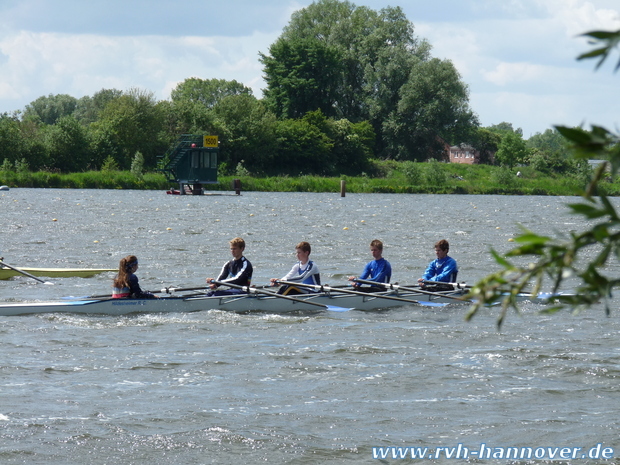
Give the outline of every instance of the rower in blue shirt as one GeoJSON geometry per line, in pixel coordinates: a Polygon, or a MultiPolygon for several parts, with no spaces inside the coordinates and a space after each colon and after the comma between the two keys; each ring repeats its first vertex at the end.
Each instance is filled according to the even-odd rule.
{"type": "Polygon", "coordinates": [[[422,278],[418,280],[421,284],[425,281],[446,282],[456,282],[458,271],[457,261],[448,256],[449,248],[448,240],[442,239],[435,244],[435,251],[437,258],[430,262],[422,278]]]}
{"type": "MultiPolygon", "coordinates": [[[[354,276],[349,276],[349,282],[357,279],[368,280],[380,283],[389,283],[390,281],[392,272],[390,263],[386,259],[382,257],[383,247],[383,243],[379,240],[375,239],[370,244],[370,250],[373,257],[373,260],[366,265],[362,273],[358,278],[354,276]]],[[[386,290],[382,287],[378,286],[368,286],[355,282],[352,284],[357,290],[365,292],[376,292],[386,290]]]]}

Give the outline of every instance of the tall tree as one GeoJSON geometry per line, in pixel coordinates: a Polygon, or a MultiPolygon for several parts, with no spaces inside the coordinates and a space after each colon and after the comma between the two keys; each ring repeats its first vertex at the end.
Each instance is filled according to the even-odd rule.
{"type": "Polygon", "coordinates": [[[472,127],[477,124],[477,120],[467,104],[468,93],[467,86],[463,84],[457,71],[451,62],[446,60],[432,59],[427,61],[418,61],[411,69],[408,81],[400,88],[400,98],[396,111],[390,114],[384,125],[384,134],[389,135],[386,153],[398,159],[409,159],[424,160],[428,158],[440,159],[444,157],[445,147],[443,140],[463,139],[472,127]]]}
{"type": "Polygon", "coordinates": [[[276,114],[286,118],[299,118],[309,111],[320,110],[329,117],[336,114],[335,103],[337,99],[338,81],[342,73],[342,58],[337,48],[328,45],[317,39],[298,39],[288,40],[280,39],[270,47],[270,56],[261,55],[261,61],[265,67],[266,82],[268,87],[264,92],[264,97],[270,109],[276,114]]]}
{"type": "MultiPolygon", "coordinates": [[[[421,140],[425,148],[435,147],[440,137],[448,138],[456,131],[449,121],[458,121],[465,126],[478,124],[468,106],[467,87],[461,83],[457,94],[449,95],[445,92],[430,93],[429,98],[423,99],[428,120],[439,123],[436,127],[413,127],[408,132],[402,129],[417,117],[410,112],[420,112],[412,107],[413,99],[403,103],[403,96],[412,92],[406,87],[419,78],[418,74],[436,71],[437,65],[423,66],[431,59],[429,43],[415,37],[413,25],[399,8],[388,7],[377,12],[366,7],[358,7],[349,1],[320,0],[296,12],[271,51],[276,52],[284,48],[283,42],[289,44],[290,49],[308,48],[319,42],[338,52],[339,63],[328,69],[330,75],[336,76],[335,93],[327,95],[331,100],[330,104],[323,103],[321,107],[327,115],[336,115],[354,122],[369,120],[377,133],[377,148],[385,157],[402,158],[417,158],[419,153],[411,152],[411,147],[418,147],[421,140]],[[453,107],[452,113],[445,111],[453,107]]],[[[304,109],[304,105],[295,106],[294,101],[301,99],[294,91],[279,87],[283,76],[294,76],[300,64],[294,61],[280,62],[277,55],[263,58],[268,87],[264,95],[280,117],[288,116],[285,107],[270,100],[277,96],[279,102],[294,102],[289,105],[304,109]]],[[[304,70],[304,82],[320,81],[320,74],[326,72],[324,67],[316,76],[308,75],[311,67],[304,70]]],[[[460,83],[460,77],[456,72],[452,77],[460,83]]],[[[454,67],[447,61],[442,68],[454,67]]]]}

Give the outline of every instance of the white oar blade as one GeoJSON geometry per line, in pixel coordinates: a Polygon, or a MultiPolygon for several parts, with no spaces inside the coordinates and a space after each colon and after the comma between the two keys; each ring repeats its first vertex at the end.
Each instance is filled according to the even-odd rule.
{"type": "Polygon", "coordinates": [[[353,310],[353,308],[347,308],[330,305],[326,305],[328,311],[339,312],[347,312],[353,310]]]}
{"type": "Polygon", "coordinates": [[[443,307],[449,304],[447,303],[436,302],[428,301],[418,301],[418,304],[422,306],[437,307],[443,307]]]}

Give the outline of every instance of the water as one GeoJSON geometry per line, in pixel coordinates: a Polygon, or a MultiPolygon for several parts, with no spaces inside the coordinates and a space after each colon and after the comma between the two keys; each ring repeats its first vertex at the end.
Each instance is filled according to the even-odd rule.
{"type": "MultiPolygon", "coordinates": [[[[600,443],[619,452],[617,411],[620,356],[616,308],[608,319],[600,305],[580,315],[540,315],[541,307],[526,303],[520,316],[511,314],[500,332],[496,327],[497,309],[487,309],[469,323],[463,320],[468,306],[456,305],[441,309],[407,306],[387,311],[278,315],[238,315],[213,310],[195,313],[117,317],[56,314],[2,318],[0,378],[0,464],[67,464],[350,463],[392,463],[399,459],[373,460],[373,446],[468,447],[581,447],[586,451],[600,443]]],[[[246,255],[255,266],[254,284],[284,275],[294,262],[294,244],[307,239],[327,284],[341,284],[371,259],[367,244],[374,238],[381,239],[394,270],[394,281],[413,282],[433,256],[433,242],[446,237],[460,266],[460,279],[471,283],[497,268],[487,250],[508,250],[520,223],[541,233],[583,229],[581,219],[567,214],[569,198],[468,196],[295,194],[245,193],[241,196],[166,196],[163,192],[13,189],[0,195],[2,227],[0,253],[7,263],[19,266],[116,267],[120,258],[132,252],[141,259],[138,273],[143,289],[202,285],[206,276],[214,276],[229,255],[228,240],[238,235],[247,241],[246,255]]],[[[51,287],[24,277],[0,282],[4,301],[43,300],[109,292],[113,272],[93,278],[50,278],[51,287]]],[[[471,463],[442,457],[429,463],[471,463]]],[[[599,463],[579,456],[578,463],[599,463]]],[[[513,463],[502,458],[484,463],[513,463]]]]}

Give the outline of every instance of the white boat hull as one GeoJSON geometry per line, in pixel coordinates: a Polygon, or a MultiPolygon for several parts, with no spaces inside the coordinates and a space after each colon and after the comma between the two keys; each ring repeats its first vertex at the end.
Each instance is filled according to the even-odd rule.
{"type": "MultiPolygon", "coordinates": [[[[464,290],[449,292],[444,292],[442,296],[433,296],[411,292],[396,292],[361,295],[343,294],[338,293],[295,295],[294,301],[278,297],[255,294],[243,294],[231,296],[208,297],[203,295],[181,296],[165,296],[154,299],[97,299],[85,300],[0,304],[0,316],[5,316],[61,312],[87,314],[124,315],[138,313],[194,312],[214,309],[239,313],[258,312],[281,313],[361,310],[365,311],[385,309],[410,305],[440,307],[450,303],[468,303],[453,298],[465,295],[464,290]],[[389,299],[385,297],[395,297],[406,301],[389,299]]],[[[546,302],[550,296],[542,294],[536,297],[524,294],[518,300],[529,300],[537,302],[546,302]]]]}

